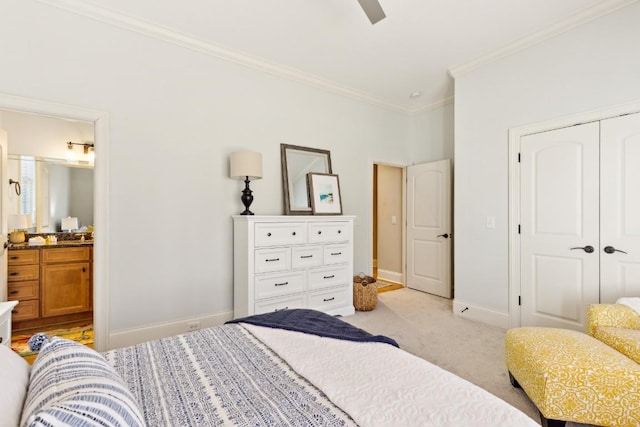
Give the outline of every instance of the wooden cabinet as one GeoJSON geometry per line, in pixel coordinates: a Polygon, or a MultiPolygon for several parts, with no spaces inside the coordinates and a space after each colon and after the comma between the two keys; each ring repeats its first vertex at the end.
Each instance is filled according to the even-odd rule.
{"type": "Polygon", "coordinates": [[[92,289],[92,245],[62,247],[61,246],[12,249],[8,250],[8,299],[20,302],[13,310],[12,317],[13,329],[16,331],[29,330],[80,321],[91,321],[93,316],[92,309],[93,294],[92,289]]]}
{"type": "Polygon", "coordinates": [[[11,301],[20,301],[19,305],[13,309],[12,318],[13,321],[36,319],[39,317],[39,270],[40,250],[36,249],[13,250],[8,252],[8,299],[11,301]]]}
{"type": "Polygon", "coordinates": [[[90,276],[91,278],[90,247],[71,247],[69,248],[60,248],[42,249],[41,286],[41,317],[49,317],[83,312],[91,310],[90,276]]]}
{"type": "Polygon", "coordinates": [[[354,314],[352,285],[353,265],[353,216],[233,216],[234,224],[234,318],[284,309],[301,308],[310,308],[336,315],[354,314]]]}

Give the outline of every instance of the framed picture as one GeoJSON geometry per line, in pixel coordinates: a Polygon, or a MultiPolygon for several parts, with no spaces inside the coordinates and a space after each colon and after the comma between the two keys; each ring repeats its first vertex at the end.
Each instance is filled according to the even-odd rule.
{"type": "Polygon", "coordinates": [[[312,213],[315,215],[341,215],[342,211],[341,198],[338,175],[331,174],[309,173],[308,176],[312,213]]]}

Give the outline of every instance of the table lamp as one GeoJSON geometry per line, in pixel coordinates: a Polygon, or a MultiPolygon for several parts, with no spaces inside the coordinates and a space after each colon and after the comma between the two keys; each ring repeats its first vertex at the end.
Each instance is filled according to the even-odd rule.
{"type": "Polygon", "coordinates": [[[245,187],[242,193],[241,200],[246,209],[240,215],[254,215],[249,209],[250,206],[253,200],[252,192],[249,187],[250,179],[258,179],[262,178],[262,157],[261,153],[247,151],[231,152],[230,159],[230,177],[237,179],[244,179],[245,187]]]}

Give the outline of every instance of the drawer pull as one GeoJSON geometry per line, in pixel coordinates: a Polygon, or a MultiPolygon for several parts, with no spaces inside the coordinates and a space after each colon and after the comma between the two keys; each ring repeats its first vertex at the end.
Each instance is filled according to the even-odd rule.
{"type": "Polygon", "coordinates": [[[335,297],[330,297],[332,298],[326,298],[322,300],[325,302],[327,302],[335,300],[335,297]]]}
{"type": "Polygon", "coordinates": [[[12,256],[8,259],[12,260],[16,260],[20,258],[19,256],[14,256],[16,255],[12,256]]]}
{"type": "Polygon", "coordinates": [[[279,258],[275,258],[271,259],[267,259],[264,261],[269,262],[273,262],[278,261],[281,259],[279,258]]]}
{"type": "Polygon", "coordinates": [[[328,276],[323,276],[324,279],[330,279],[335,277],[335,275],[332,275],[328,276]]]}
{"type": "Polygon", "coordinates": [[[283,308],[277,309],[273,310],[276,312],[286,310],[288,309],[288,306],[283,308]]]}
{"type": "Polygon", "coordinates": [[[0,345],[3,341],[3,337],[0,337],[0,345]]]}
{"type": "Polygon", "coordinates": [[[333,256],[337,256],[342,254],[342,252],[335,252],[330,254],[333,256]]]}
{"type": "Polygon", "coordinates": [[[17,314],[20,312],[16,309],[13,309],[12,312],[12,314],[17,314]]]}
{"type": "Polygon", "coordinates": [[[338,230],[338,234],[341,234],[342,231],[340,230],[338,230]]]}
{"type": "Polygon", "coordinates": [[[296,236],[296,232],[295,231],[291,233],[293,234],[291,235],[296,236]]]}
{"type": "Polygon", "coordinates": [[[269,237],[273,234],[270,232],[268,232],[267,235],[269,237]]]}
{"type": "Polygon", "coordinates": [[[275,283],[274,286],[283,286],[288,285],[288,282],[285,282],[281,283],[275,283]]]}
{"type": "Polygon", "coordinates": [[[19,293],[19,291],[17,290],[11,290],[9,293],[10,295],[14,295],[19,293]]]}
{"type": "Polygon", "coordinates": [[[13,276],[17,276],[21,273],[17,272],[12,272],[8,275],[13,276]]]}
{"type": "Polygon", "coordinates": [[[318,235],[322,234],[322,231],[319,230],[317,233],[318,235]]]}
{"type": "Polygon", "coordinates": [[[314,256],[312,255],[301,255],[300,258],[302,259],[311,258],[314,256]]]}

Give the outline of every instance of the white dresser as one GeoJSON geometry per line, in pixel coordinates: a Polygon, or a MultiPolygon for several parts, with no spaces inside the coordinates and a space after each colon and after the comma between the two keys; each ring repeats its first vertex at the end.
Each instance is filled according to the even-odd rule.
{"type": "Polygon", "coordinates": [[[352,280],[353,274],[353,216],[247,216],[237,215],[232,217],[234,222],[234,318],[293,308],[311,308],[333,315],[349,315],[354,313],[352,280]]]}
{"type": "Polygon", "coordinates": [[[14,308],[18,303],[18,301],[9,301],[7,302],[0,302],[0,345],[10,346],[11,340],[11,313],[14,308]]]}

